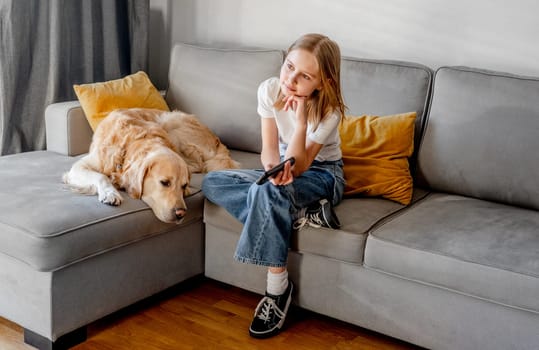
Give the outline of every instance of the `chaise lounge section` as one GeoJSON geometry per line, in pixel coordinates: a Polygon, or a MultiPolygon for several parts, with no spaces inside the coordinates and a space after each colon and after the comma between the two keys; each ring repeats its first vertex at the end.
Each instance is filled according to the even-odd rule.
{"type": "MultiPolygon", "coordinates": [[[[151,209],[141,201],[124,196],[125,202],[119,207],[105,206],[94,197],[73,193],[61,183],[62,173],[68,170],[77,157],[47,150],[0,157],[0,315],[24,327],[25,342],[42,349],[62,349],[86,338],[85,326],[104,316],[204,272],[204,229],[202,221],[203,195],[197,190],[186,200],[191,210],[180,226],[166,224],[156,219],[151,209]]],[[[64,109],[63,122],[78,125],[81,107],[64,109]]],[[[53,108],[54,116],[48,111],[47,125],[59,126],[52,118],[63,115],[53,108]]],[[[68,136],[80,137],[80,130],[68,136]]],[[[49,137],[57,135],[49,129],[49,137]]]]}

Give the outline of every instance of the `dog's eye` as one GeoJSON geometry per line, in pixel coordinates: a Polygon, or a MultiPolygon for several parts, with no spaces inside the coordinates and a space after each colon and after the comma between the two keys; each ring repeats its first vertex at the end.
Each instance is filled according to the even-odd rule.
{"type": "Polygon", "coordinates": [[[171,183],[169,180],[161,180],[160,183],[165,187],[170,187],[171,183]]]}

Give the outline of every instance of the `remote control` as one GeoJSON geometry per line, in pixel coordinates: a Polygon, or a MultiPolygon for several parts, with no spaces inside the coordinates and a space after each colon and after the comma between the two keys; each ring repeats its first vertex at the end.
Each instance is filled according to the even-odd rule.
{"type": "Polygon", "coordinates": [[[288,159],[287,159],[270,169],[264,172],[264,173],[256,182],[257,185],[260,185],[264,183],[271,177],[275,176],[278,172],[282,171],[286,162],[290,162],[291,167],[295,163],[295,159],[296,158],[292,157],[288,159]]]}

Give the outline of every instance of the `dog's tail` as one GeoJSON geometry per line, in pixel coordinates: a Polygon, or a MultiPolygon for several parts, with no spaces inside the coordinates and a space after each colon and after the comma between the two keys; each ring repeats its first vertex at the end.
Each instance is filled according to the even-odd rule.
{"type": "Polygon", "coordinates": [[[231,169],[237,169],[241,167],[241,164],[231,158],[229,151],[225,145],[221,143],[219,143],[215,157],[211,159],[206,160],[204,164],[204,171],[206,172],[218,170],[231,169]]]}
{"type": "Polygon", "coordinates": [[[234,160],[229,157],[228,159],[226,158],[221,159],[219,158],[214,158],[209,160],[205,162],[205,172],[228,169],[237,169],[241,167],[241,164],[234,160]]]}

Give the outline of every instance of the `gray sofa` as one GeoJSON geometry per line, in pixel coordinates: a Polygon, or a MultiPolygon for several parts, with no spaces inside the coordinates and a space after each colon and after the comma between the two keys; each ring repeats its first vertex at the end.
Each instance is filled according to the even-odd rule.
{"type": "MultiPolygon", "coordinates": [[[[412,204],[405,206],[380,198],[347,198],[335,209],[343,227],[339,230],[305,228],[293,236],[289,258],[290,275],[298,287],[293,302],[304,308],[433,349],[538,349],[539,341],[539,156],[534,148],[539,142],[539,79],[462,67],[442,67],[435,71],[414,63],[346,58],[342,62],[343,94],[351,115],[372,114],[381,115],[417,111],[415,151],[411,161],[415,184],[412,204]]],[[[71,194],[60,182],[61,175],[88,147],[92,134],[77,101],[51,105],[46,112],[47,150],[0,157],[0,315],[23,326],[28,342],[42,348],[61,347],[84,338],[84,327],[92,321],[203,272],[207,277],[259,293],[265,289],[265,269],[238,263],[231,258],[242,226],[225,211],[205,200],[199,190],[202,174],[192,176],[193,195],[188,198],[189,215],[179,227],[159,222],[143,202],[128,199],[118,208],[101,205],[95,198],[71,194]]],[[[173,48],[166,99],[170,107],[197,114],[230,147],[233,157],[247,167],[260,167],[259,118],[256,113],[256,88],[263,79],[277,74],[284,54],[278,50],[213,49],[180,44],[173,48]]]]}

